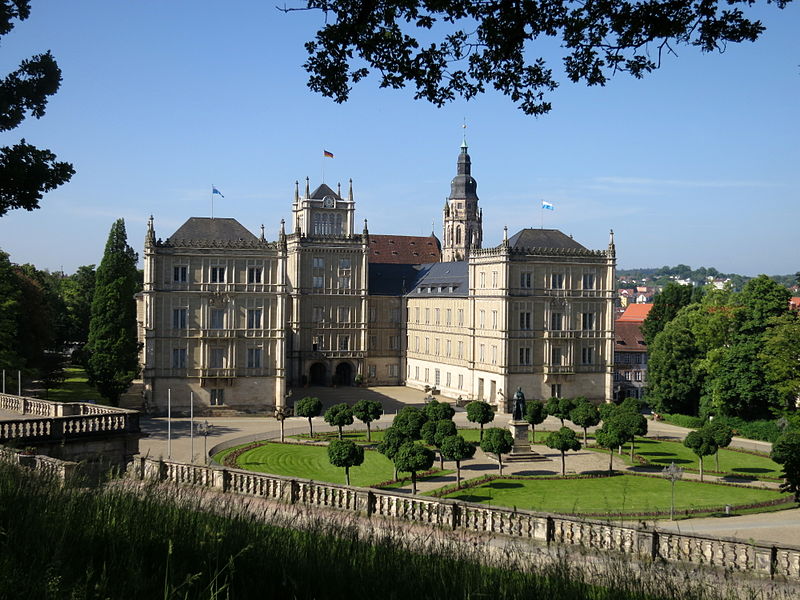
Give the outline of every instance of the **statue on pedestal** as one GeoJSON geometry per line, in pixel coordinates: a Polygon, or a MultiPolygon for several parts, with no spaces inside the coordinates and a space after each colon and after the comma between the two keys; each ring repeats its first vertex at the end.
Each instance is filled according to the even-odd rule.
{"type": "Polygon", "coordinates": [[[513,397],[514,403],[513,415],[512,417],[514,421],[521,421],[524,419],[525,409],[525,396],[520,387],[519,386],[516,392],[513,397]]]}

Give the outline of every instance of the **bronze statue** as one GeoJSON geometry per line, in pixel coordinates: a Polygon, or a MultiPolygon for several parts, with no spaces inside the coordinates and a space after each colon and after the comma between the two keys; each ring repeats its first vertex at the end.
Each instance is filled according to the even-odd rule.
{"type": "Polygon", "coordinates": [[[519,386],[516,392],[513,397],[514,401],[513,420],[516,421],[521,421],[524,419],[525,409],[525,396],[520,387],[519,386]]]}

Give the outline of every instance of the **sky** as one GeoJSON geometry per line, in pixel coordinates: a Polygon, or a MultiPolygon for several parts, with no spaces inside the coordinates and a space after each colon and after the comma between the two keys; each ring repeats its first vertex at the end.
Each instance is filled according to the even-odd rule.
{"type": "MultiPolygon", "coordinates": [[[[667,58],[661,69],[639,80],[620,74],[602,88],[568,82],[557,60],[550,62],[562,84],[549,98],[554,110],[541,117],[526,116],[507,98],[495,92],[440,108],[413,99],[413,90],[381,90],[372,76],[354,87],[349,102],[340,105],[307,89],[304,45],[324,22],[323,14],[308,12],[281,13],[272,2],[187,0],[120,2],[104,0],[32,0],[32,15],[1,40],[0,73],[5,74],[27,57],[50,48],[63,71],[63,83],[40,121],[29,117],[20,128],[0,134],[0,146],[25,141],[50,149],[77,169],[72,181],[45,196],[38,211],[12,211],[0,219],[0,247],[17,263],[72,273],[79,265],[99,263],[112,222],[124,217],[130,243],[141,255],[147,218],[153,214],[157,237],[166,238],[191,216],[211,216],[212,183],[225,195],[214,197],[214,217],[233,217],[256,234],[264,223],[267,239],[276,239],[281,218],[289,221],[295,181],[346,185],[352,177],[358,222],[367,218],[370,233],[442,236],[442,207],[449,192],[463,133],[467,139],[484,219],[484,247],[499,244],[506,225],[510,235],[524,227],[558,228],[591,249],[607,248],[610,229],[614,229],[619,269],[681,264],[749,275],[794,273],[800,269],[797,234],[800,217],[800,37],[800,5],[781,10],[762,2],[752,10],[768,29],[756,43],[729,45],[724,53],[705,54],[686,46],[667,58]],[[543,215],[542,199],[556,207],[543,215]]],[[[542,47],[543,55],[556,57],[552,48],[542,47]]]]}

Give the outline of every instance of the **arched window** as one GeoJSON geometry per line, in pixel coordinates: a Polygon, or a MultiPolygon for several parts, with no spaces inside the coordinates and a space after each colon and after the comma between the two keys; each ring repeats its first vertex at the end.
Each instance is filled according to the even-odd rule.
{"type": "Polygon", "coordinates": [[[455,244],[457,245],[461,244],[461,229],[462,228],[458,227],[456,229],[456,237],[455,244]]]}

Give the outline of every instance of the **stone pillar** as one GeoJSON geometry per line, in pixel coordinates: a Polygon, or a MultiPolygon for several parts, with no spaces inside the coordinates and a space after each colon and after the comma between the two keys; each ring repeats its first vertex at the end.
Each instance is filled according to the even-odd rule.
{"type": "Polygon", "coordinates": [[[531,445],[528,440],[528,434],[529,424],[525,421],[517,421],[512,419],[509,423],[509,427],[513,440],[513,446],[510,453],[506,458],[506,462],[542,461],[549,459],[531,450],[531,445]]]}

